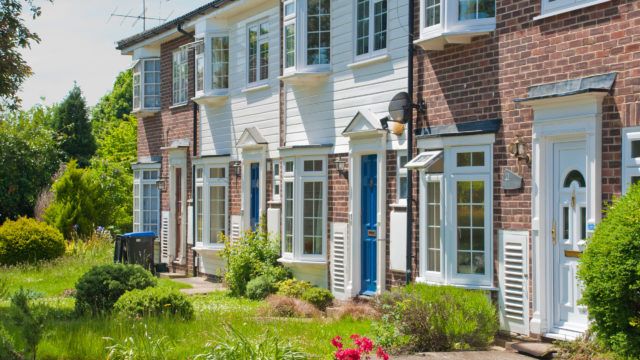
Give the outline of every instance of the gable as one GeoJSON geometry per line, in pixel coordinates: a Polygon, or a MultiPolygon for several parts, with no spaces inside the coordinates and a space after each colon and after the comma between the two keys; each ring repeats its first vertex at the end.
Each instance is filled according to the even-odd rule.
{"type": "Polygon", "coordinates": [[[345,128],[342,133],[345,136],[356,133],[375,132],[383,130],[380,122],[380,118],[369,109],[360,109],[356,114],[349,124],[345,128]]]}

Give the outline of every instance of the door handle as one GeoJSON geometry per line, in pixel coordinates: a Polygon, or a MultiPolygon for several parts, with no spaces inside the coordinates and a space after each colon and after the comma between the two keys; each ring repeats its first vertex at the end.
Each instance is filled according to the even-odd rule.
{"type": "Polygon", "coordinates": [[[557,239],[556,228],[557,226],[556,221],[554,218],[552,225],[551,233],[552,241],[552,242],[554,246],[557,244],[557,239]]]}

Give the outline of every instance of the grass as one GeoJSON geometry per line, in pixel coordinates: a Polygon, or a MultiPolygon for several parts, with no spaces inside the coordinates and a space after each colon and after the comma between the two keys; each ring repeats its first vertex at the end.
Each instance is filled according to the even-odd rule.
{"type": "MultiPolygon", "coordinates": [[[[21,287],[33,290],[42,295],[36,302],[47,315],[44,338],[38,349],[38,359],[98,359],[107,357],[106,347],[116,342],[122,343],[126,338],[132,338],[139,342],[149,338],[166,340],[165,358],[170,359],[188,359],[205,351],[207,344],[218,342],[227,335],[229,325],[250,340],[257,340],[268,336],[291,342],[294,346],[307,353],[313,358],[326,358],[334,350],[329,341],[337,334],[345,338],[354,333],[367,334],[371,331],[370,321],[319,319],[299,319],[267,318],[260,315],[264,302],[233,298],[226,292],[218,292],[204,296],[193,296],[196,318],[188,322],[162,318],[137,320],[123,319],[116,316],[95,318],[77,317],[73,314],[74,299],[64,295],[66,289],[72,289],[80,276],[95,265],[112,262],[111,247],[103,246],[84,253],[66,257],[38,266],[22,266],[0,269],[0,278],[8,281],[11,292],[21,287]]],[[[189,286],[167,279],[160,279],[159,286],[178,289],[189,286]]],[[[7,302],[0,302],[0,322],[7,322],[7,302]]],[[[20,339],[15,339],[20,347],[20,339]]]]}

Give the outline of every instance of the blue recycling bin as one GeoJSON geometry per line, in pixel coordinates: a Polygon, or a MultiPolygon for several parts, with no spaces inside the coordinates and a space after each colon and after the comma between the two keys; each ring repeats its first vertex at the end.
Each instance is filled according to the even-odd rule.
{"type": "Polygon", "coordinates": [[[153,232],[133,232],[116,236],[114,254],[114,262],[118,263],[133,264],[137,264],[155,274],[156,254],[156,246],[155,246],[157,235],[153,232]]]}

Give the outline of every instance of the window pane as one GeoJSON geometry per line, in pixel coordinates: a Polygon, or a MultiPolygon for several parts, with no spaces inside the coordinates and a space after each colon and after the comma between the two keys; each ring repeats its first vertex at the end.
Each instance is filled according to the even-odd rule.
{"type": "Polygon", "coordinates": [[[307,29],[307,65],[329,64],[330,60],[330,0],[308,0],[307,29]]]}
{"type": "Polygon", "coordinates": [[[484,152],[460,152],[456,154],[457,166],[460,167],[481,166],[485,166],[484,156],[484,152]]]}
{"type": "Polygon", "coordinates": [[[196,179],[202,179],[203,177],[203,169],[201,168],[197,168],[196,171],[196,179]]]}
{"type": "Polygon", "coordinates": [[[306,160],[308,161],[304,161],[304,171],[307,172],[318,172],[323,171],[323,161],[321,160],[306,160]]]}
{"type": "Polygon", "coordinates": [[[586,240],[586,209],[585,207],[581,207],[580,210],[580,229],[581,235],[580,239],[584,240],[585,238],[586,240]]]}
{"type": "Polygon", "coordinates": [[[357,55],[365,54],[369,52],[369,19],[370,9],[369,11],[370,0],[358,0],[357,4],[356,17],[357,15],[356,24],[357,32],[356,36],[357,46],[356,44],[357,51],[357,55]]]}
{"type": "Polygon", "coordinates": [[[407,175],[403,175],[399,177],[399,181],[398,198],[401,199],[405,199],[407,198],[408,188],[407,175]]]}
{"type": "Polygon", "coordinates": [[[634,158],[639,158],[640,156],[640,140],[633,140],[635,141],[631,141],[631,157],[634,158]]]}
{"type": "Polygon", "coordinates": [[[257,81],[257,64],[258,58],[257,60],[258,54],[258,27],[253,27],[249,29],[249,53],[248,51],[249,59],[249,83],[257,81]]]}
{"type": "Polygon", "coordinates": [[[202,242],[203,226],[203,219],[202,198],[203,188],[199,185],[196,189],[196,242],[202,242]]]}
{"type": "Polygon", "coordinates": [[[374,51],[380,50],[386,48],[387,38],[387,0],[382,0],[375,2],[374,7],[374,48],[373,46],[374,51]]]}
{"type": "Polygon", "coordinates": [[[470,20],[477,19],[490,18],[495,17],[495,0],[459,0],[459,9],[458,20],[470,20]]]}
{"type": "Polygon", "coordinates": [[[284,15],[286,16],[293,15],[295,12],[295,4],[292,0],[292,2],[286,3],[284,7],[284,15]]]}
{"type": "Polygon", "coordinates": [[[428,27],[440,24],[440,0],[425,0],[425,26],[428,27]]]}
{"type": "Polygon", "coordinates": [[[285,172],[289,173],[294,171],[294,162],[292,161],[288,161],[286,162],[285,163],[285,172]]]}
{"type": "Polygon", "coordinates": [[[295,66],[295,23],[285,25],[285,68],[289,68],[295,66]]]}
{"type": "Polygon", "coordinates": [[[204,69],[205,65],[204,58],[204,47],[202,43],[196,46],[195,64],[196,91],[204,91],[204,69]]]}
{"type": "Polygon", "coordinates": [[[188,65],[187,48],[182,48],[173,53],[173,103],[178,104],[186,102],[188,92],[187,87],[188,65]]]}
{"type": "Polygon", "coordinates": [[[212,179],[223,179],[226,177],[225,174],[225,168],[219,167],[217,168],[211,168],[210,171],[209,177],[212,179]]]}
{"type": "Polygon", "coordinates": [[[569,220],[570,222],[569,215],[569,208],[567,207],[563,207],[563,216],[562,223],[563,228],[562,239],[564,240],[569,239],[569,220]]]}
{"type": "Polygon", "coordinates": [[[215,37],[211,39],[212,45],[212,89],[228,89],[229,65],[229,40],[228,36],[221,36],[219,37],[215,37]]]}
{"type": "Polygon", "coordinates": [[[285,196],[285,215],[284,238],[284,252],[289,253],[293,251],[293,182],[285,182],[284,186],[285,196]]]}
{"type": "Polygon", "coordinates": [[[140,107],[141,85],[140,79],[141,77],[140,73],[134,73],[133,78],[133,108],[135,109],[139,109],[140,107]]]}
{"type": "Polygon", "coordinates": [[[485,241],[484,237],[485,231],[484,221],[485,215],[484,192],[485,185],[483,181],[458,181],[456,186],[457,192],[457,212],[456,216],[457,224],[457,272],[461,274],[484,274],[485,270],[485,241]]]}
{"type": "Polygon", "coordinates": [[[210,208],[209,231],[209,243],[220,243],[220,235],[225,233],[225,217],[226,213],[225,188],[224,186],[213,186],[209,188],[210,190],[210,208]]]}
{"type": "Polygon", "coordinates": [[[323,214],[322,210],[323,202],[323,182],[305,182],[303,192],[303,253],[306,255],[321,255],[323,242],[322,236],[323,232],[323,214]]]}
{"type": "Polygon", "coordinates": [[[279,163],[274,163],[273,166],[273,176],[277,177],[278,176],[280,175],[280,168],[279,163]]]}
{"type": "Polygon", "coordinates": [[[427,220],[426,224],[427,236],[427,271],[436,272],[440,272],[440,251],[441,247],[440,234],[441,227],[440,214],[440,182],[427,182],[427,220]]]}
{"type": "Polygon", "coordinates": [[[159,173],[157,170],[152,170],[154,171],[143,171],[143,179],[146,180],[153,180],[158,179],[159,173]]]}
{"type": "Polygon", "coordinates": [[[260,44],[260,80],[263,80],[268,78],[268,73],[269,51],[269,46],[268,42],[265,42],[260,44]]]}
{"type": "Polygon", "coordinates": [[[144,108],[160,108],[160,60],[144,60],[144,108]]]}

